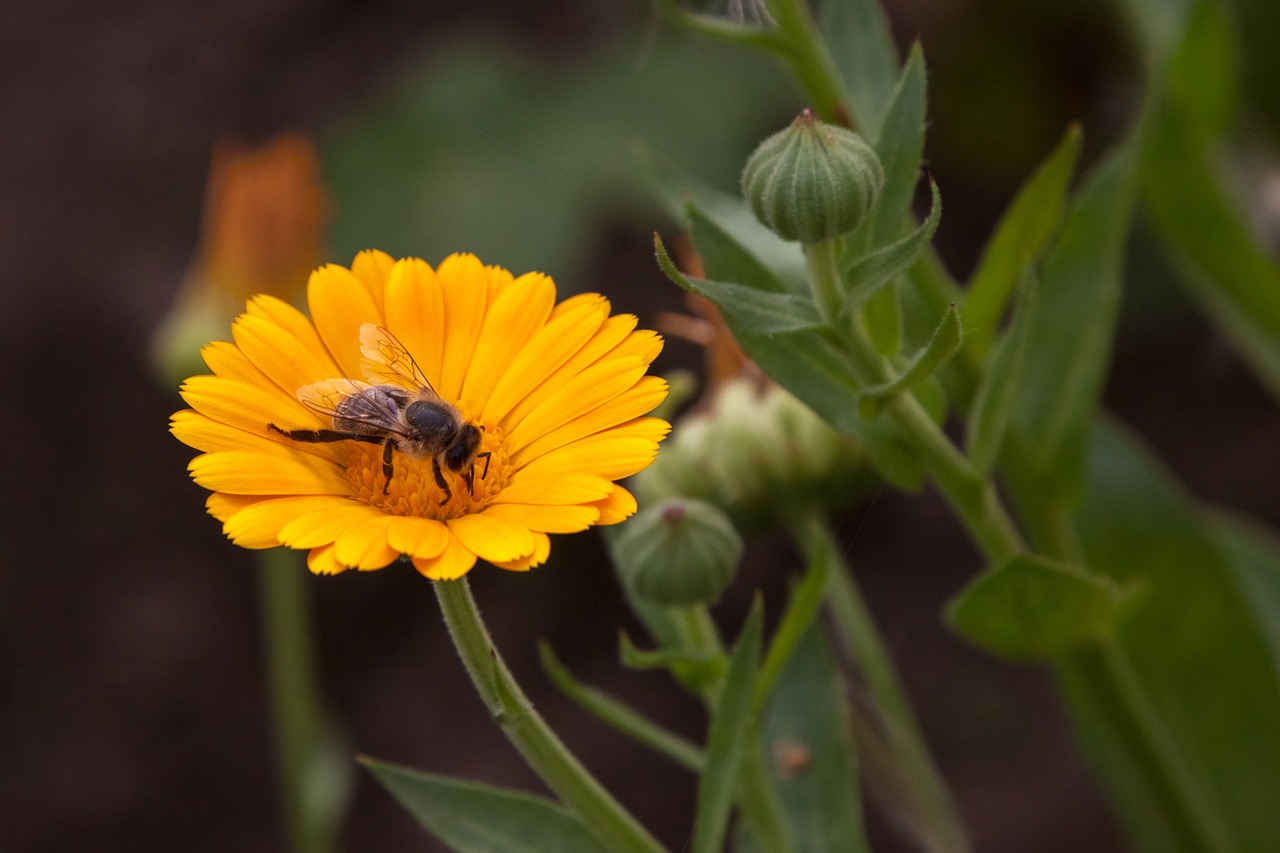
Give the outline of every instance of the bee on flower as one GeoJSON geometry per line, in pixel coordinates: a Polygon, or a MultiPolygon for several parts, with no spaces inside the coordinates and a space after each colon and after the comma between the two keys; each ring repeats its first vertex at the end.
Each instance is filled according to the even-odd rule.
{"type": "Polygon", "coordinates": [[[256,296],[232,326],[233,341],[208,344],[202,354],[212,374],[189,378],[181,391],[190,408],[173,416],[173,434],[202,453],[189,465],[194,481],[212,492],[206,505],[234,543],[253,549],[284,545],[308,551],[308,566],[317,573],[380,569],[403,556],[429,579],[454,579],[467,573],[479,559],[509,570],[526,570],[548,559],[550,536],[622,521],[637,509],[633,495],[615,482],[648,467],[669,427],[662,419],[645,416],[667,396],[666,382],[647,373],[663,342],[654,332],[638,330],[635,316],[612,314],[604,296],[585,293],[557,303],[553,280],[537,272],[518,277],[469,255],[452,255],[437,267],[369,250],[357,256],[350,269],[331,264],[312,273],[307,292],[310,317],[273,296],[256,296]]]}

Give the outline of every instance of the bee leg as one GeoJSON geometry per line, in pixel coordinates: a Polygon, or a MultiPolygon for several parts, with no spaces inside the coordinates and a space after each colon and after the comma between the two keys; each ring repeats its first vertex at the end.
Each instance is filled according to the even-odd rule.
{"type": "Polygon", "coordinates": [[[307,443],[329,443],[347,440],[351,440],[369,443],[381,443],[385,440],[380,436],[376,436],[329,429],[297,429],[285,430],[270,422],[268,429],[285,436],[292,440],[307,443]]]}
{"type": "Polygon", "coordinates": [[[384,445],[382,467],[385,479],[383,492],[385,496],[389,494],[389,486],[393,473],[392,457],[396,444],[394,438],[386,438],[384,445]]]}
{"type": "Polygon", "coordinates": [[[438,458],[433,457],[432,464],[434,478],[437,485],[444,493],[444,497],[438,504],[442,506],[449,502],[452,496],[451,490],[443,475],[438,458]]]}
{"type": "MultiPolygon", "coordinates": [[[[481,479],[486,479],[491,459],[492,453],[487,451],[477,454],[476,459],[484,458],[485,462],[484,469],[481,475],[481,479]]],[[[474,462],[473,464],[473,470],[474,468],[474,462]]]]}

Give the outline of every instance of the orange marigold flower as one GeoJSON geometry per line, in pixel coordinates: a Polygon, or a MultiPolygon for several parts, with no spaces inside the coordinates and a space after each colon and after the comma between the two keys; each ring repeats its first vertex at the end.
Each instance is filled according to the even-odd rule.
{"type": "Polygon", "coordinates": [[[452,579],[466,574],[479,558],[505,569],[526,570],[547,560],[550,533],[568,533],[623,520],[636,510],[633,495],[614,482],[648,466],[670,426],[659,418],[645,417],[667,394],[666,382],[646,372],[663,345],[657,333],[635,329],[636,317],[610,314],[610,303],[599,294],[582,294],[557,303],[553,280],[536,272],[518,277],[469,255],[451,255],[434,270],[426,262],[370,251],[359,254],[349,270],[333,264],[313,272],[307,289],[311,319],[274,296],[255,296],[232,327],[234,343],[214,342],[202,354],[213,375],[191,377],[181,391],[192,408],[174,414],[172,430],[181,441],[203,452],[189,466],[195,481],[213,492],[206,505],[235,543],[252,549],[284,545],[309,551],[308,564],[317,574],[382,568],[403,554],[429,579],[452,579]]]}

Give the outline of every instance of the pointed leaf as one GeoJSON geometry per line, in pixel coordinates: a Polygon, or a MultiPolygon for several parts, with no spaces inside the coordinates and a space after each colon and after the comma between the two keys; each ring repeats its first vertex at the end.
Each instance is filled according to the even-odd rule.
{"type": "MultiPolygon", "coordinates": [[[[749,247],[758,244],[744,244],[721,223],[708,214],[699,204],[690,199],[685,202],[685,217],[704,268],[716,270],[715,277],[722,280],[742,283],[758,291],[784,293],[793,290],[784,279],[757,257],[749,247]]],[[[786,244],[790,255],[801,257],[792,244],[786,244]]],[[[793,292],[806,293],[806,289],[793,292]]]]}
{"type": "MultiPolygon", "coordinates": [[[[1220,849],[1267,850],[1274,847],[1280,790],[1275,781],[1280,761],[1280,697],[1274,625],[1263,625],[1259,607],[1274,621],[1276,555],[1273,544],[1262,547],[1254,536],[1222,545],[1223,528],[1214,529],[1169,472],[1125,430],[1104,421],[1092,440],[1086,498],[1075,518],[1088,566],[1124,585],[1142,583],[1141,604],[1121,626],[1117,639],[1150,706],[1154,724],[1187,766],[1183,776],[1204,811],[1211,834],[1226,835],[1220,849]],[[1256,594],[1268,594],[1270,602],[1251,600],[1256,594]]],[[[1058,675],[1078,732],[1138,851],[1206,850],[1204,842],[1170,835],[1179,822],[1166,803],[1164,774],[1149,764],[1107,691],[1099,688],[1091,660],[1070,655],[1058,664],[1058,675]]]]}
{"type": "Polygon", "coordinates": [[[929,378],[959,350],[963,340],[963,331],[959,314],[953,304],[944,315],[929,343],[914,357],[905,371],[893,382],[867,389],[859,401],[860,412],[864,418],[872,418],[879,414],[885,403],[897,394],[912,389],[929,378]]]}
{"type": "Polygon", "coordinates": [[[741,284],[688,277],[677,269],[660,240],[655,234],[655,247],[659,265],[667,276],[680,287],[709,299],[737,326],[752,334],[768,336],[816,328],[823,324],[810,300],[790,293],[778,293],[756,290],[741,284]]]}
{"type": "Polygon", "coordinates": [[[1024,273],[1023,284],[1010,326],[987,363],[968,415],[966,429],[967,453],[976,470],[984,479],[990,476],[999,458],[1008,426],[1011,422],[1023,385],[1036,315],[1039,285],[1033,270],[1029,268],[1024,273]]]}
{"type": "Polygon", "coordinates": [[[927,82],[922,49],[917,41],[912,48],[894,91],[892,100],[874,146],[884,169],[885,181],[871,220],[863,226],[873,248],[898,237],[908,221],[919,175],[924,146],[926,119],[926,94],[927,82]]]}
{"type": "Polygon", "coordinates": [[[1054,249],[1045,264],[1024,382],[1016,419],[1017,437],[1038,470],[1038,487],[1070,504],[1079,500],[1090,429],[1109,363],[1114,325],[1120,299],[1125,248],[1133,208],[1134,186],[1134,159],[1131,142],[1109,157],[1089,178],[1073,206],[1054,249]]]}
{"type": "MultiPolygon", "coordinates": [[[[795,829],[800,853],[827,853],[832,850],[859,853],[870,850],[863,828],[856,752],[851,733],[851,712],[839,664],[823,637],[820,625],[809,625],[777,683],[764,729],[764,742],[776,774],[776,787],[789,824],[795,829]]],[[[735,847],[740,853],[761,850],[757,841],[747,833],[735,847]]]]}
{"type": "Polygon", "coordinates": [[[931,182],[932,204],[930,213],[925,222],[911,233],[894,242],[855,259],[844,266],[842,273],[846,288],[845,300],[840,313],[841,319],[850,316],[853,310],[862,304],[881,288],[912,266],[928,246],[940,221],[941,209],[940,196],[936,184],[931,182]]]}
{"type": "Polygon", "coordinates": [[[1018,661],[1045,660],[1062,654],[1082,642],[1111,634],[1122,614],[1126,593],[1107,577],[1091,575],[1076,566],[1036,556],[1019,555],[992,567],[975,577],[946,607],[948,625],[971,643],[999,656],[1018,661]]]}
{"type": "Polygon", "coordinates": [[[706,768],[699,782],[697,807],[692,847],[693,853],[718,853],[723,847],[723,841],[739,782],[738,771],[746,750],[759,745],[747,742],[753,719],[753,701],[758,677],[763,625],[762,607],[758,598],[747,619],[731,656],[723,687],[713,712],[707,739],[706,768]]]}
{"type": "Polygon", "coordinates": [[[1081,145],[1081,133],[1078,125],[1072,125],[1056,148],[1023,185],[1002,217],[984,251],[972,278],[963,311],[967,332],[966,349],[975,365],[983,361],[994,338],[1008,298],[1028,264],[1032,264],[1058,229],[1070,181],[1075,169],[1081,145]]]}
{"type": "Polygon", "coordinates": [[[705,763],[705,759],[700,749],[682,737],[666,730],[646,718],[634,709],[604,692],[580,683],[556,656],[548,643],[539,642],[539,655],[543,670],[552,681],[564,694],[590,713],[610,726],[669,758],[692,772],[700,773],[705,763]]]}
{"type": "Polygon", "coordinates": [[[869,139],[876,138],[892,97],[898,72],[898,57],[888,19],[880,3],[875,0],[831,0],[823,4],[822,29],[841,78],[845,95],[851,107],[857,130],[869,139]]]}
{"type": "Polygon", "coordinates": [[[461,853],[608,853],[608,849],[577,816],[548,799],[524,793],[417,771],[368,758],[361,758],[362,762],[420,824],[452,849],[461,853]]]}

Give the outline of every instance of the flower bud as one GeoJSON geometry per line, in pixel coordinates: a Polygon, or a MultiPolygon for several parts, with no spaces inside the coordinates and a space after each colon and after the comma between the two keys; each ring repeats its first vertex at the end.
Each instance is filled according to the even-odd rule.
{"type": "Polygon", "coordinates": [[[619,574],[631,595],[642,601],[663,606],[676,607],[715,602],[731,581],[743,551],[742,540],[727,517],[713,505],[696,499],[674,498],[644,509],[628,522],[613,542],[611,549],[619,574]]]}
{"type": "Polygon", "coordinates": [[[658,460],[631,481],[643,506],[677,496],[695,497],[712,503],[728,514],[739,530],[747,533],[767,530],[784,518],[824,509],[843,509],[866,488],[870,476],[860,444],[836,431],[801,402],[780,387],[741,378],[723,384],[710,407],[679,419],[658,460]]]}
{"type": "Polygon", "coordinates": [[[820,122],[808,108],[787,128],[764,140],[750,157],[742,174],[742,190],[757,219],[784,239],[810,244],[851,232],[869,215],[884,182],[883,168],[874,150],[856,132],[820,122]]]}

